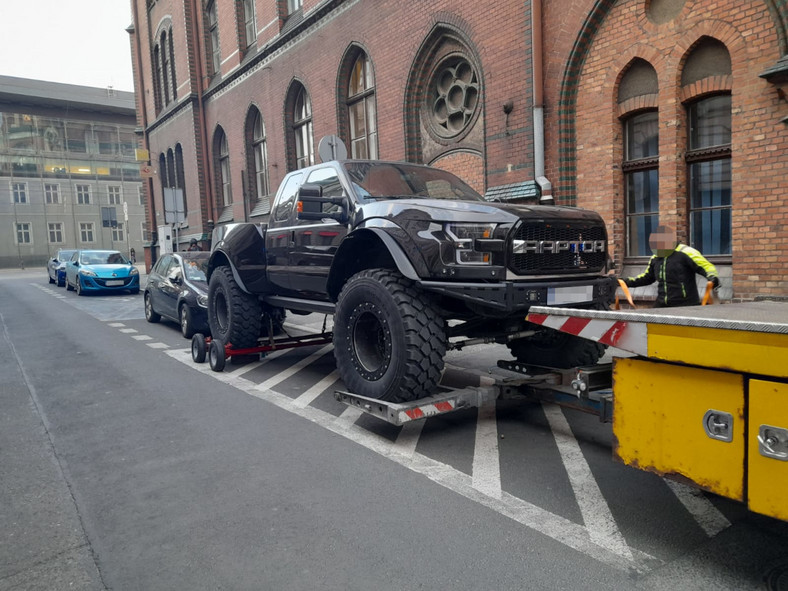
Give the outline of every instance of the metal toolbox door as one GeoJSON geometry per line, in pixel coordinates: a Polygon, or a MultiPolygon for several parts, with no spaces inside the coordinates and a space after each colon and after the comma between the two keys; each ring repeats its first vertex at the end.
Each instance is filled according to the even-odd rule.
{"type": "Polygon", "coordinates": [[[752,511],[788,521],[788,444],[788,384],[754,379],[749,381],[748,490],[748,507],[752,511]]]}
{"type": "Polygon", "coordinates": [[[678,476],[691,481],[702,489],[743,502],[745,437],[744,428],[744,380],[742,375],[634,358],[614,359],[613,382],[613,408],[614,456],[626,464],[662,475],[678,476]]]}

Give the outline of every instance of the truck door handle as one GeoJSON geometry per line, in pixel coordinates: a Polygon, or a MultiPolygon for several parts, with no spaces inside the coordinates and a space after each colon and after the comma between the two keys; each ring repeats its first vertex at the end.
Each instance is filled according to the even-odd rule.
{"type": "Polygon", "coordinates": [[[768,425],[761,425],[757,437],[759,444],[759,451],[762,456],[783,461],[788,461],[788,429],[781,428],[768,425]]]}
{"type": "Polygon", "coordinates": [[[726,412],[710,409],[705,414],[703,420],[704,429],[707,435],[712,439],[727,442],[733,441],[733,418],[731,414],[726,412]]]}

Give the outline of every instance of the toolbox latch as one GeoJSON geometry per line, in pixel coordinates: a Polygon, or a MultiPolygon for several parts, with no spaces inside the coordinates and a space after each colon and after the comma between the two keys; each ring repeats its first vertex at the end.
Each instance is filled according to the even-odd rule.
{"type": "Polygon", "coordinates": [[[788,429],[767,425],[761,425],[759,429],[759,433],[757,437],[759,444],[759,452],[765,457],[784,461],[788,461],[788,429]]]}
{"type": "Polygon", "coordinates": [[[727,442],[733,441],[733,419],[732,414],[726,412],[710,409],[704,414],[703,423],[706,434],[712,439],[727,442]]]}

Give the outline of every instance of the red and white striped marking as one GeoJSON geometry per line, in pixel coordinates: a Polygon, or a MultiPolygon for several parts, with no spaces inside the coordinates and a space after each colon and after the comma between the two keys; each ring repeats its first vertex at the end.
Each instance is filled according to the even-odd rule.
{"type": "Polygon", "coordinates": [[[647,355],[647,327],[645,323],[630,323],[619,320],[608,320],[535,313],[529,313],[526,318],[530,322],[574,335],[642,355],[647,355]]]}
{"type": "Polygon", "coordinates": [[[429,404],[402,411],[400,411],[399,419],[401,423],[422,418],[436,415],[454,410],[456,407],[456,400],[451,400],[449,401],[444,401],[433,404],[429,404]]]}

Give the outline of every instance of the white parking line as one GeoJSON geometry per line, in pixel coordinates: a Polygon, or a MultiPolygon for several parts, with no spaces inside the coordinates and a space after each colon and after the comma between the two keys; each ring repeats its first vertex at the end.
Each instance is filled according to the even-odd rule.
{"type": "Polygon", "coordinates": [[[543,403],[543,409],[549,423],[589,535],[594,542],[623,557],[632,560],[632,552],[620,532],[607,503],[599,488],[565,417],[560,406],[543,403]]]}
{"type": "Polygon", "coordinates": [[[710,538],[715,536],[727,528],[731,526],[730,522],[713,504],[709,499],[705,497],[703,492],[677,482],[666,479],[664,480],[668,486],[700,526],[710,538]]]}
{"type": "Polygon", "coordinates": [[[414,455],[425,421],[411,421],[404,424],[396,440],[392,445],[392,449],[396,452],[410,459],[414,455]]]}
{"type": "Polygon", "coordinates": [[[401,453],[398,446],[374,433],[348,424],[349,420],[355,421],[361,411],[350,406],[340,418],[311,406],[296,406],[294,399],[272,390],[261,390],[259,386],[241,377],[220,372],[212,372],[207,364],[196,364],[192,362],[189,350],[168,350],[167,354],[193,369],[308,420],[361,445],[419,474],[454,492],[483,505],[588,556],[612,567],[625,571],[647,572],[661,565],[662,561],[644,552],[632,549],[628,558],[600,544],[592,538],[588,529],[507,493],[502,493],[500,498],[491,497],[473,487],[472,477],[448,465],[418,453],[410,455],[401,453]]]}
{"type": "Polygon", "coordinates": [[[156,342],[152,343],[145,343],[150,347],[156,349],[165,349],[169,347],[167,344],[159,342],[156,342]]]}
{"type": "Polygon", "coordinates": [[[334,370],[314,385],[304,392],[294,400],[294,405],[298,407],[304,407],[310,404],[327,388],[332,384],[339,379],[339,374],[337,370],[334,370]]]}
{"type": "Polygon", "coordinates": [[[501,483],[497,425],[495,401],[486,401],[478,410],[472,473],[472,487],[493,498],[501,499],[501,483]]]}
{"type": "Polygon", "coordinates": [[[108,326],[113,327],[124,327],[125,325],[124,323],[116,322],[110,322],[112,323],[107,323],[108,326]]]}
{"type": "Polygon", "coordinates": [[[268,390],[295,374],[299,371],[324,355],[331,350],[332,345],[326,345],[287,369],[275,375],[256,386],[257,390],[268,390]]]}
{"type": "Polygon", "coordinates": [[[131,328],[123,328],[118,330],[120,331],[118,332],[130,334],[132,333],[136,333],[139,332],[135,329],[131,328]]]}
{"type": "Polygon", "coordinates": [[[143,341],[152,340],[152,337],[151,337],[147,335],[133,335],[132,338],[139,341],[143,341]]]}

